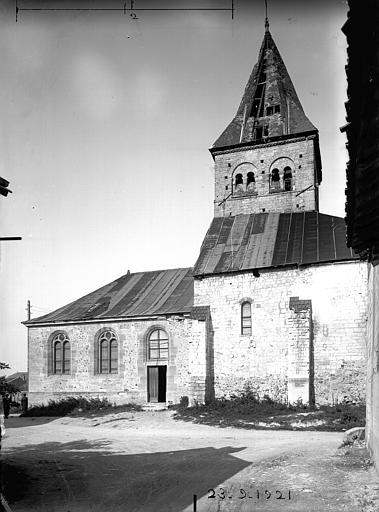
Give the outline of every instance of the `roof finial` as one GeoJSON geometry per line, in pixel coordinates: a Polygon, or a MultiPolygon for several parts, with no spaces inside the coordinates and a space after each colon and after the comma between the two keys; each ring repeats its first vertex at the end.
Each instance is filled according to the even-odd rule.
{"type": "Polygon", "coordinates": [[[268,11],[267,8],[267,0],[265,0],[265,8],[266,12],[265,23],[265,30],[268,31],[269,29],[268,11]]]}

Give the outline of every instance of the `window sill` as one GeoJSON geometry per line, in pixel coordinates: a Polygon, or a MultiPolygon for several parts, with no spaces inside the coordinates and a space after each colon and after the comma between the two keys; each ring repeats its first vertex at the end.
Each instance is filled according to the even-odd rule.
{"type": "Polygon", "coordinates": [[[73,374],[72,373],[68,374],[53,373],[49,373],[48,376],[50,377],[65,378],[69,378],[73,376],[73,374]]]}
{"type": "Polygon", "coordinates": [[[279,189],[275,190],[270,190],[269,192],[270,194],[281,193],[286,193],[293,192],[293,190],[286,190],[282,189],[279,189]]]}
{"type": "Polygon", "coordinates": [[[246,192],[236,193],[231,196],[231,199],[239,199],[241,198],[254,196],[258,196],[258,192],[256,191],[252,192],[246,192]]]}
{"type": "Polygon", "coordinates": [[[95,375],[93,376],[97,376],[101,377],[105,376],[109,377],[110,376],[115,376],[115,377],[119,376],[119,375],[118,371],[117,373],[104,373],[106,372],[102,373],[97,372],[93,374],[95,375]]]}

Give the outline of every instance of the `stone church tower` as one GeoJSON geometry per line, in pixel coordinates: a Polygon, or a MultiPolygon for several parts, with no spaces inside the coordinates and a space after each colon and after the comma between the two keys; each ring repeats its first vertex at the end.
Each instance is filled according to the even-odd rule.
{"type": "Polygon", "coordinates": [[[206,234],[194,267],[130,273],[51,313],[28,321],[29,365],[29,403],[37,403],[73,395],[100,396],[117,403],[137,402],[152,407],[177,403],[184,397],[191,403],[237,394],[248,387],[261,397],[267,395],[277,401],[331,403],[347,397],[358,401],[364,396],[367,295],[367,268],[346,245],[346,232],[344,219],[319,212],[318,188],[322,179],[318,132],[304,112],[266,21],[266,28],[257,63],[249,79],[236,115],[210,149],[215,165],[214,217],[206,234]]]}
{"type": "Polygon", "coordinates": [[[318,131],[305,114],[285,65],[271,35],[267,18],[265,32],[257,62],[250,76],[235,116],[210,149],[214,161],[215,177],[214,218],[204,240],[194,270],[194,306],[208,306],[214,331],[213,344],[213,369],[215,396],[234,394],[248,385],[261,396],[266,394],[278,400],[331,402],[346,396],[363,397],[365,352],[366,268],[346,246],[346,233],[344,219],[319,212],[319,187],[322,177],[318,131]]]}
{"type": "Polygon", "coordinates": [[[234,118],[214,144],[210,151],[215,161],[215,193],[214,216],[218,217],[248,213],[318,211],[318,187],[322,179],[318,134],[317,130],[305,115],[289,75],[271,35],[266,20],[266,29],[258,60],[247,83],[240,105],[234,118]]]}

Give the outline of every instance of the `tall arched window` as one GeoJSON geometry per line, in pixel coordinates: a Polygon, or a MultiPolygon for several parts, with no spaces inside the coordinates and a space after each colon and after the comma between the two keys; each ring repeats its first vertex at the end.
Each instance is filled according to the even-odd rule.
{"type": "Polygon", "coordinates": [[[98,357],[97,366],[97,372],[101,374],[114,374],[118,373],[118,343],[116,335],[113,331],[109,330],[104,330],[98,338],[97,346],[96,348],[98,357]]]}
{"type": "Polygon", "coordinates": [[[291,168],[287,166],[287,167],[284,168],[283,180],[284,184],[284,190],[287,191],[291,191],[292,189],[292,175],[291,168]]]}
{"type": "Polygon", "coordinates": [[[168,360],[168,335],[164,330],[160,329],[156,329],[151,332],[148,338],[147,356],[149,360],[155,360],[159,359],[168,360]]]}
{"type": "Polygon", "coordinates": [[[234,193],[243,192],[243,176],[241,173],[237,173],[235,177],[234,189],[234,193]]]}
{"type": "Polygon", "coordinates": [[[247,175],[247,191],[254,192],[255,190],[255,177],[254,172],[248,172],[247,175]]]}
{"type": "Polygon", "coordinates": [[[279,170],[276,168],[272,170],[271,175],[271,189],[274,190],[280,190],[280,179],[279,170]]]}
{"type": "Polygon", "coordinates": [[[251,303],[247,301],[246,301],[242,303],[241,308],[241,334],[244,335],[251,335],[252,331],[251,310],[251,303]]]}
{"type": "Polygon", "coordinates": [[[71,368],[71,362],[70,341],[66,333],[59,333],[55,335],[52,341],[53,369],[53,374],[70,374],[71,368]]]}

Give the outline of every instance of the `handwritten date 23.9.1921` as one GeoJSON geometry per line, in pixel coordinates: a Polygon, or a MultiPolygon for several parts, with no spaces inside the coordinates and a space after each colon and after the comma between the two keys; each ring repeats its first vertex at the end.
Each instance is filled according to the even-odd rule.
{"type": "Polygon", "coordinates": [[[219,489],[208,489],[208,499],[244,499],[267,500],[271,500],[275,499],[280,500],[291,500],[291,491],[289,490],[284,491],[278,490],[260,490],[258,489],[247,491],[244,489],[240,488],[238,495],[232,492],[228,492],[228,489],[220,487],[219,489]]]}

